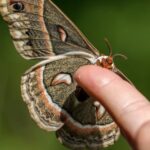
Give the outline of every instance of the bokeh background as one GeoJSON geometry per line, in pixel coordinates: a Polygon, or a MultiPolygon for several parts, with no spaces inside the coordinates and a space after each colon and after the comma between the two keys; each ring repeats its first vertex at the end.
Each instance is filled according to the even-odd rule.
{"type": "MultiPolygon", "coordinates": [[[[130,0],[122,1],[118,0],[114,1],[110,0],[105,1],[95,0],[53,0],[76,24],[94,45],[103,53],[108,54],[108,50],[105,46],[103,39],[104,37],[108,37],[113,48],[113,53],[120,53],[124,54],[128,57],[128,61],[118,58],[114,61],[119,69],[127,75],[133,82],[138,89],[148,98],[150,98],[150,49],[150,1],[144,0],[130,0]]],[[[20,57],[16,51],[12,43],[7,26],[0,17],[0,150],[52,150],[68,150],[60,144],[55,137],[55,133],[49,133],[42,130],[34,123],[30,117],[26,106],[22,100],[20,92],[20,77],[29,67],[36,62],[31,61],[27,61],[20,57]]],[[[130,148],[122,136],[119,141],[115,145],[108,148],[107,150],[115,150],[119,149],[124,150],[129,150],[130,148]]]]}

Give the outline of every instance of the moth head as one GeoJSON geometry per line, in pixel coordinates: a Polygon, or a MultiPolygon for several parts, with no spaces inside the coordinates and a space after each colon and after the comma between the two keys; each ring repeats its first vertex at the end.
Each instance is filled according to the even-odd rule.
{"type": "Polygon", "coordinates": [[[97,65],[103,67],[103,68],[112,69],[114,68],[113,58],[112,53],[112,48],[107,38],[104,39],[104,40],[107,47],[108,47],[110,55],[109,53],[109,56],[105,55],[102,54],[100,57],[99,56],[96,62],[97,65]]]}
{"type": "Polygon", "coordinates": [[[96,63],[97,65],[103,67],[104,68],[111,69],[111,70],[115,68],[114,61],[113,61],[116,56],[119,56],[125,58],[123,59],[127,59],[128,58],[124,55],[120,54],[114,54],[113,56],[112,49],[112,48],[107,38],[104,39],[104,40],[108,48],[110,53],[109,56],[105,55],[101,55],[101,56],[97,58],[96,63]]]}
{"type": "Polygon", "coordinates": [[[112,69],[114,68],[113,58],[114,57],[110,56],[103,55],[99,57],[96,62],[97,65],[103,67],[103,68],[112,69]]]}

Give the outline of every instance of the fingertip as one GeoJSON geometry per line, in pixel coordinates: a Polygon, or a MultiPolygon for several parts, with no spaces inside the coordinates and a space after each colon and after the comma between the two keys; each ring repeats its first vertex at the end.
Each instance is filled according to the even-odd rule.
{"type": "Polygon", "coordinates": [[[119,77],[112,72],[107,69],[94,65],[86,65],[88,66],[83,66],[81,67],[75,72],[74,77],[77,82],[83,86],[89,86],[89,83],[91,86],[91,83],[96,83],[96,81],[99,85],[100,86],[104,86],[104,85],[109,83],[116,78],[121,78],[119,77]]]}
{"type": "Polygon", "coordinates": [[[144,109],[148,104],[148,102],[146,98],[133,86],[121,78],[121,77],[109,70],[95,65],[87,65],[89,66],[84,66],[78,69],[75,74],[74,77],[78,84],[88,93],[105,106],[105,107],[117,122],[124,131],[130,135],[130,137],[135,138],[137,132],[143,122],[147,121],[149,119],[149,115],[150,111],[148,109],[144,109]],[[145,115],[143,118],[143,113],[145,113],[145,115]],[[137,118],[138,115],[138,120],[137,118]]]}

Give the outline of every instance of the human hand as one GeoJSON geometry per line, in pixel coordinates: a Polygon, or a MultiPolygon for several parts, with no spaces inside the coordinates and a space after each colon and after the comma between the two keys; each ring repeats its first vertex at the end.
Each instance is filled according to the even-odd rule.
{"type": "Polygon", "coordinates": [[[100,103],[104,105],[108,112],[112,115],[114,119],[118,124],[121,130],[121,131],[130,144],[133,149],[138,150],[150,150],[150,103],[137,89],[117,75],[111,71],[108,70],[97,66],[90,65],[88,66],[84,66],[78,69],[75,74],[74,78],[83,89],[93,97],[97,99],[100,103]]]}

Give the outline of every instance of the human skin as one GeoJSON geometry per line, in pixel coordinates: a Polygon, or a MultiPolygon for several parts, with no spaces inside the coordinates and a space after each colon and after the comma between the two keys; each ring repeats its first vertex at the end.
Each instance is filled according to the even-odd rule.
{"type": "Polygon", "coordinates": [[[75,79],[80,86],[90,95],[95,98],[103,104],[107,110],[118,124],[120,128],[122,133],[129,143],[134,150],[150,150],[150,104],[148,100],[132,85],[125,81],[120,77],[111,71],[107,69],[92,65],[87,65],[89,66],[84,66],[79,68],[76,72],[74,76],[75,79]]]}

